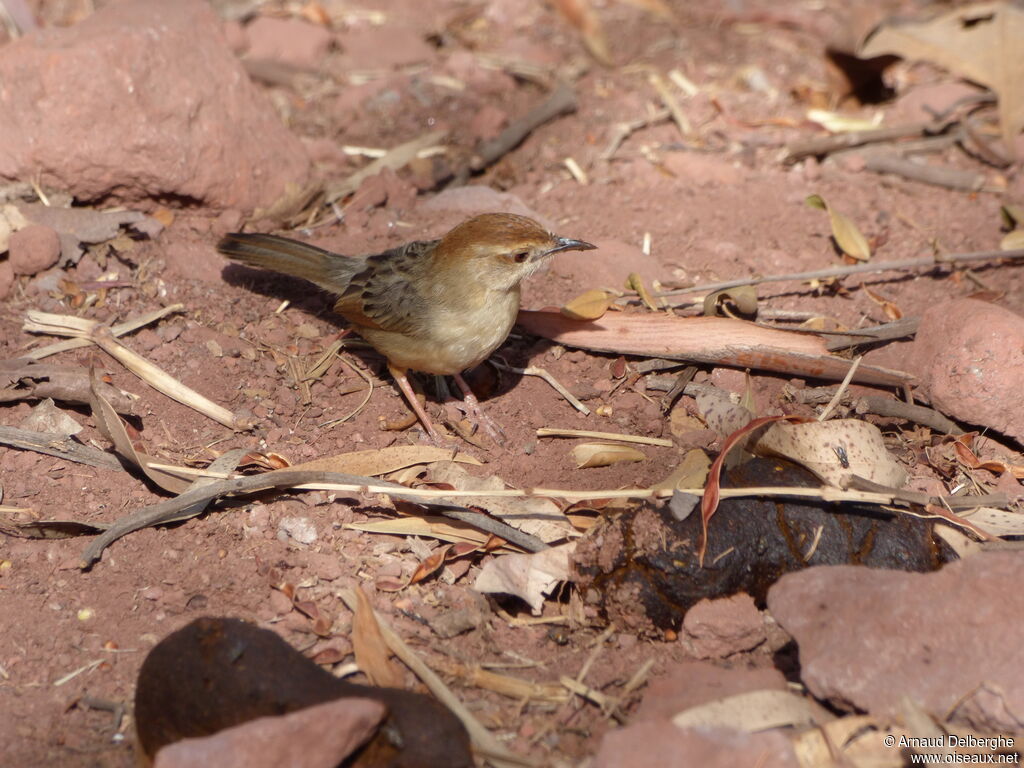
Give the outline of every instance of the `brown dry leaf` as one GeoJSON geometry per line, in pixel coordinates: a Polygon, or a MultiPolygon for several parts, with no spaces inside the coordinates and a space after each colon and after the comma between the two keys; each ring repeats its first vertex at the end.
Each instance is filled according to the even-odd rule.
{"type": "Polygon", "coordinates": [[[560,308],[560,312],[565,316],[575,320],[594,320],[603,316],[615,299],[614,295],[602,290],[595,289],[587,291],[573,299],[560,308]]]}
{"type": "Polygon", "coordinates": [[[409,580],[409,584],[415,584],[422,581],[442,568],[452,548],[451,543],[440,547],[431,553],[428,557],[421,561],[418,567],[409,580]]]}
{"type": "Polygon", "coordinates": [[[168,462],[157,460],[145,453],[136,450],[118,414],[105,398],[99,394],[97,378],[94,371],[91,377],[92,411],[97,428],[114,446],[117,453],[135,464],[158,486],[174,494],[181,494],[192,485],[190,481],[151,466],[153,464],[164,464],[168,462]]]}
{"type": "Polygon", "coordinates": [[[627,276],[626,287],[629,290],[634,290],[647,308],[652,311],[657,311],[658,308],[646,287],[642,278],[637,272],[632,272],[627,276]]]}
{"type": "Polygon", "coordinates": [[[885,447],[883,436],[878,427],[863,421],[851,419],[838,419],[824,422],[793,423],[778,423],[771,426],[752,446],[753,452],[765,456],[779,456],[800,464],[831,485],[840,487],[844,478],[853,474],[888,487],[901,488],[906,483],[907,473],[885,447]]]}
{"type": "Polygon", "coordinates": [[[329,471],[362,476],[380,476],[412,466],[441,461],[450,461],[476,465],[482,465],[480,461],[468,454],[457,453],[451,449],[422,445],[400,445],[379,449],[351,452],[316,459],[296,465],[291,469],[304,470],[329,471]]]}
{"type": "Polygon", "coordinates": [[[1024,229],[1016,229],[1005,235],[1000,241],[999,248],[1004,251],[1015,250],[1024,248],[1024,229]]]}
{"type": "Polygon", "coordinates": [[[885,746],[883,740],[885,733],[878,730],[879,722],[871,715],[849,715],[805,731],[793,737],[792,744],[800,765],[810,768],[845,764],[837,760],[844,757],[850,765],[865,766],[869,765],[873,768],[900,768],[905,764],[901,750],[885,746]],[[836,749],[841,750],[841,756],[837,756],[836,749]]]}
{"type": "Polygon", "coordinates": [[[892,21],[881,26],[861,47],[858,55],[863,58],[873,58],[887,54],[896,55],[909,60],[925,60],[992,89],[998,96],[1001,128],[1006,147],[1013,153],[1014,139],[1024,127],[1024,60],[1021,54],[1021,42],[1024,38],[1024,9],[1015,3],[1001,2],[984,2],[961,7],[924,22],[908,22],[892,21]]]}
{"type": "MultiPolygon", "coordinates": [[[[480,508],[511,526],[536,537],[547,544],[580,535],[556,503],[549,499],[532,497],[482,497],[463,497],[459,500],[464,504],[480,508]]],[[[433,484],[445,484],[456,490],[485,492],[506,490],[507,484],[497,476],[482,478],[471,475],[462,467],[450,462],[438,462],[429,466],[425,475],[426,482],[433,484]]]]}
{"type": "Polygon", "coordinates": [[[403,674],[390,659],[390,652],[384,639],[374,611],[367,596],[360,587],[355,587],[353,591],[357,605],[353,618],[352,631],[352,641],[356,662],[361,670],[365,673],[373,685],[394,688],[403,688],[403,674]]]}
{"type": "Polygon", "coordinates": [[[1020,206],[1011,204],[1006,204],[1000,207],[1000,213],[1004,230],[1011,230],[1019,226],[1024,223],[1024,206],[1020,206]]]}
{"type": "Polygon", "coordinates": [[[846,254],[857,260],[866,261],[871,258],[870,247],[866,239],[853,222],[846,216],[829,205],[820,195],[815,194],[806,198],[806,202],[809,206],[826,211],[829,216],[832,235],[840,249],[846,254]]]}
{"type": "Polygon", "coordinates": [[[636,462],[646,460],[647,456],[635,448],[628,446],[605,443],[582,443],[572,448],[572,456],[578,468],[589,468],[602,467],[621,462],[636,462]]]}
{"type": "Polygon", "coordinates": [[[787,690],[767,689],[752,691],[725,697],[692,707],[674,716],[671,721],[678,727],[726,728],[750,733],[773,728],[797,725],[801,726],[816,723],[821,717],[810,699],[787,690]]]}
{"type": "Polygon", "coordinates": [[[571,578],[570,559],[575,549],[575,543],[569,543],[531,554],[514,554],[493,558],[484,563],[473,587],[479,592],[508,594],[518,596],[528,604],[537,616],[542,610],[545,595],[549,595],[559,584],[571,578]]]}
{"type": "Polygon", "coordinates": [[[612,62],[602,24],[591,5],[590,0],[555,0],[554,4],[562,14],[580,33],[584,43],[590,53],[597,61],[606,66],[610,66],[612,62]]]}

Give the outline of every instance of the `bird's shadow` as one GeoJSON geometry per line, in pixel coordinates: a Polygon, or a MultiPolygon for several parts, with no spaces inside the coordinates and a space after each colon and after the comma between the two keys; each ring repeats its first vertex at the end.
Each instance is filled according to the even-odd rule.
{"type": "MultiPolygon", "coordinates": [[[[289,302],[291,307],[331,323],[340,331],[352,328],[346,320],[333,312],[336,296],[301,278],[231,263],[223,269],[222,277],[226,283],[268,298],[289,302]]],[[[469,382],[481,403],[512,390],[523,376],[517,373],[505,370],[500,371],[485,362],[466,374],[464,378],[469,382]]],[[[371,348],[348,349],[378,375],[383,375],[387,363],[381,354],[371,348]]],[[[424,391],[437,400],[442,399],[445,393],[436,383],[434,375],[413,371],[412,376],[416,378],[424,391]]],[[[507,346],[507,342],[496,353],[514,361],[517,357],[507,346]]],[[[451,378],[445,377],[451,394],[457,397],[462,394],[451,378]]]]}

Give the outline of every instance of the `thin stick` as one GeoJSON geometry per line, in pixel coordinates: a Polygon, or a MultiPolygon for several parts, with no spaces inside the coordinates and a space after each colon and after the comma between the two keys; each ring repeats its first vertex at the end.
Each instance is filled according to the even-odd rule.
{"type": "Polygon", "coordinates": [[[386,155],[375,160],[346,178],[327,187],[326,192],[326,202],[330,204],[356,191],[364,180],[388,168],[396,170],[405,166],[415,158],[424,149],[440,143],[447,135],[447,131],[432,131],[391,149],[386,155]]]}
{"type": "Polygon", "coordinates": [[[871,262],[841,267],[835,267],[803,272],[756,277],[699,285],[657,293],[655,297],[681,295],[693,293],[709,293],[739,286],[756,285],[772,282],[802,281],[845,276],[855,274],[890,271],[898,271],[966,262],[1009,259],[1014,260],[1024,258],[1024,248],[1004,251],[994,250],[955,254],[949,254],[890,262],[871,262]]]}
{"type": "Polygon", "coordinates": [[[685,140],[689,138],[693,131],[692,126],[675,97],[658,72],[649,72],[648,81],[655,90],[664,105],[672,117],[680,133],[681,137],[685,140]]]}
{"type": "Polygon", "coordinates": [[[616,124],[606,149],[601,153],[600,157],[603,161],[612,159],[624,141],[636,131],[671,118],[669,110],[663,109],[652,113],[647,117],[632,121],[616,124]]]}
{"type": "Polygon", "coordinates": [[[853,362],[849,370],[830,401],[818,416],[818,422],[824,422],[839,403],[841,400],[864,356],[860,355],[853,362]]]}
{"type": "Polygon", "coordinates": [[[597,431],[551,428],[538,428],[535,434],[539,437],[562,437],[602,439],[665,447],[672,447],[672,441],[667,439],[597,431]]]}
{"type": "Polygon", "coordinates": [[[505,370],[523,375],[529,375],[536,376],[543,379],[568,401],[575,408],[585,415],[590,416],[591,410],[574,396],[546,370],[535,366],[530,366],[526,368],[519,368],[491,359],[491,363],[500,369],[505,370]]]}

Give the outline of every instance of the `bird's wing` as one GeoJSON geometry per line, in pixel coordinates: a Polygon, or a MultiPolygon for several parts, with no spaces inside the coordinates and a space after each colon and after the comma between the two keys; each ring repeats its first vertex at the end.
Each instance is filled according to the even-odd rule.
{"type": "Polygon", "coordinates": [[[416,290],[415,285],[423,271],[430,268],[429,252],[440,242],[438,240],[412,242],[367,258],[365,268],[353,276],[348,286],[335,303],[335,311],[357,326],[411,334],[418,329],[417,319],[427,316],[426,299],[416,290]]]}

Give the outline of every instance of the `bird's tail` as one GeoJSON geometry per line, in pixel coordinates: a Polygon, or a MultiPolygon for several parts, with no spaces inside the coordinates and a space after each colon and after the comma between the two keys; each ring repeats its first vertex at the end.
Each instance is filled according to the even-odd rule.
{"type": "Polygon", "coordinates": [[[232,259],[250,266],[258,267],[305,279],[335,293],[342,291],[355,270],[357,259],[350,259],[320,248],[292,239],[272,235],[249,233],[232,233],[224,236],[217,244],[217,250],[232,259]]]}

